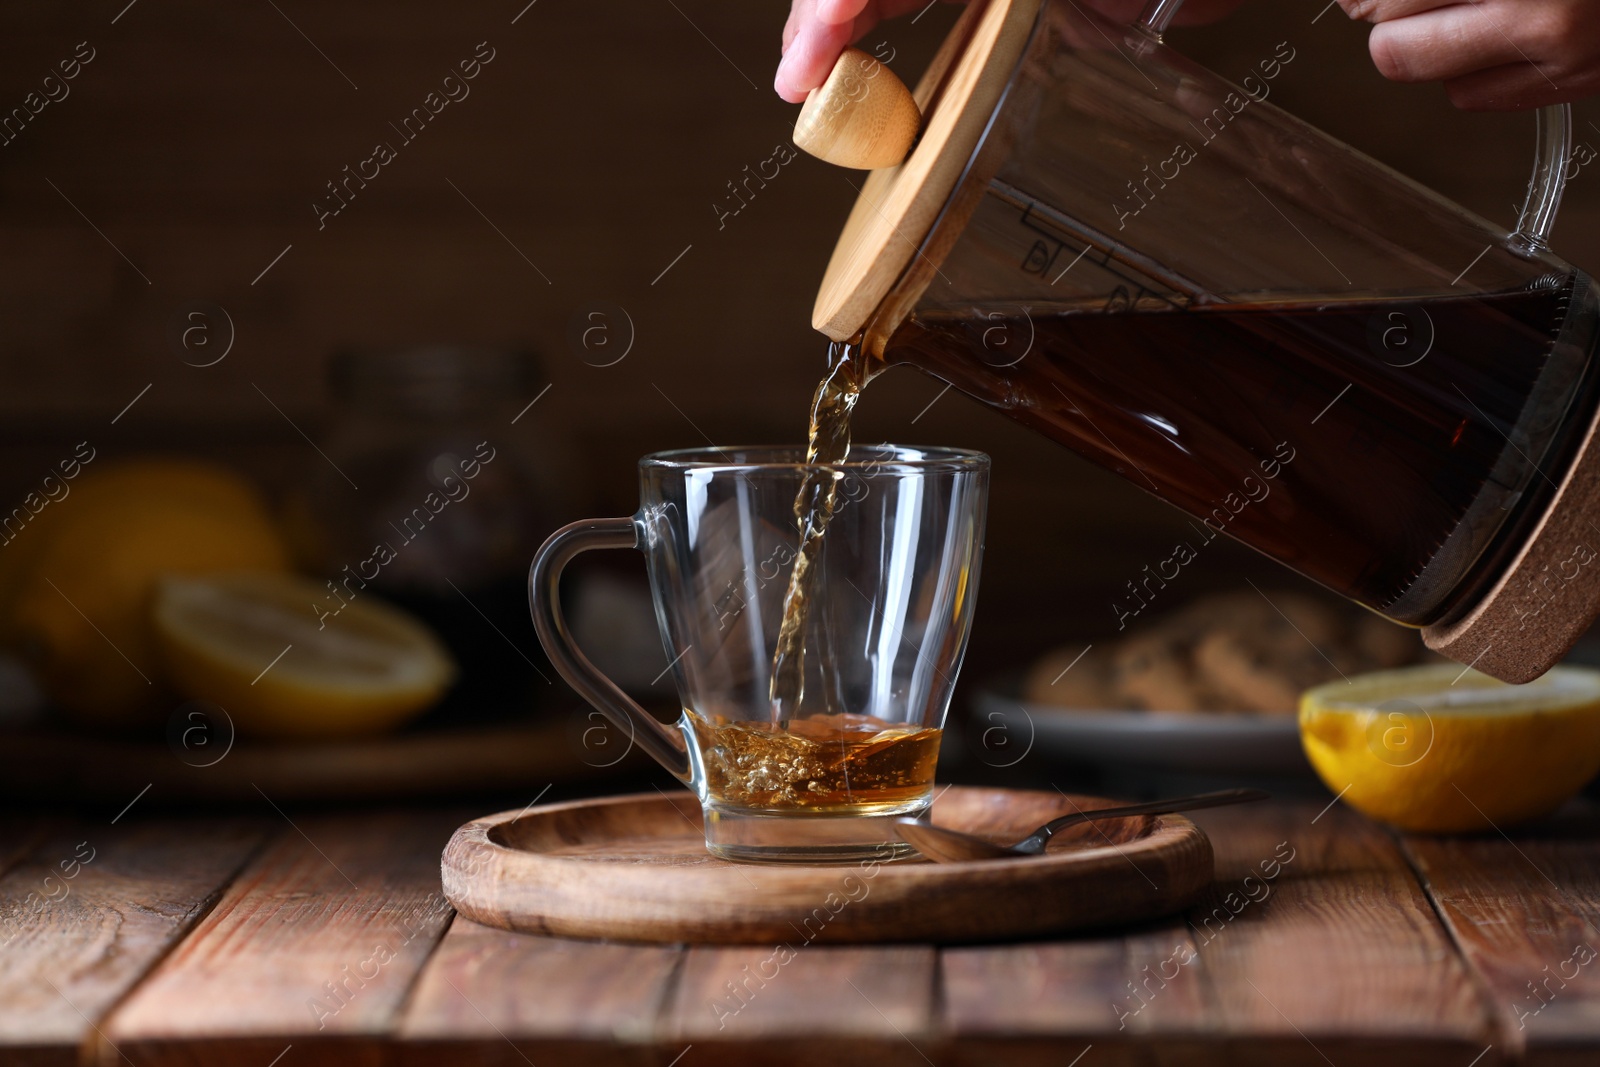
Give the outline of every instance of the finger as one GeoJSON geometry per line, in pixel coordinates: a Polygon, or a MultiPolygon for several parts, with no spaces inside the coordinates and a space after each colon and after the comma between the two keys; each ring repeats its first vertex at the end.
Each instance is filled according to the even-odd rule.
{"type": "Polygon", "coordinates": [[[869,7],[869,0],[816,0],[816,16],[819,22],[832,25],[851,24],[869,7]]]}
{"type": "Polygon", "coordinates": [[[816,0],[794,0],[792,7],[783,31],[781,54],[787,52],[800,27],[813,18],[816,0]]]}
{"type": "Polygon", "coordinates": [[[774,86],[779,96],[790,103],[802,103],[810,91],[820,86],[827,77],[852,34],[853,26],[812,22],[801,27],[780,63],[775,77],[774,86]]]}
{"type": "Polygon", "coordinates": [[[1477,6],[1456,5],[1376,25],[1369,36],[1369,51],[1376,66],[1385,77],[1401,83],[1452,79],[1499,65],[1528,60],[1493,13],[1477,6]]]}
{"type": "MultiPolygon", "coordinates": [[[[1460,4],[1461,0],[1339,0],[1340,6],[1349,18],[1356,21],[1364,21],[1375,24],[1390,21],[1441,8],[1460,4]]],[[[1465,0],[1468,5],[1476,0],[1465,0]]]]}
{"type": "Polygon", "coordinates": [[[1452,103],[1463,110],[1480,111],[1505,111],[1526,109],[1570,100],[1573,94],[1553,86],[1540,70],[1528,63],[1520,61],[1477,71],[1445,82],[1444,87],[1452,103]]]}

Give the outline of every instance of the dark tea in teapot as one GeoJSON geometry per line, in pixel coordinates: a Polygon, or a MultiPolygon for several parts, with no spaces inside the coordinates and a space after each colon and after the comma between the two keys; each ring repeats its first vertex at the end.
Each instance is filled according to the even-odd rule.
{"type": "Polygon", "coordinates": [[[1128,583],[1124,599],[1113,607],[1119,629],[1212,538],[1226,532],[1349,598],[1402,622],[1422,626],[1447,614],[1475,592],[1474,572],[1517,534],[1510,512],[1538,514],[1564,471],[1582,425],[1565,421],[1567,407],[1594,387],[1587,354],[1553,346],[1568,310],[1573,278],[1540,289],[1486,296],[1220,305],[1117,313],[1046,308],[917,313],[892,334],[880,358],[884,364],[909,363],[994,406],[1183,509],[1197,521],[1169,557],[1128,583]],[[1528,426],[1523,414],[1548,396],[1571,397],[1528,426]]]}

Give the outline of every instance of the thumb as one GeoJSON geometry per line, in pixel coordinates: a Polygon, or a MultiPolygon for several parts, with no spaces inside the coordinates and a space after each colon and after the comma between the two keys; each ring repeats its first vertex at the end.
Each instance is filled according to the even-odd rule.
{"type": "Polygon", "coordinates": [[[818,87],[825,81],[851,37],[851,24],[826,24],[818,22],[800,28],[783,57],[776,74],[774,86],[779,96],[791,103],[802,103],[810,91],[818,87]]]}

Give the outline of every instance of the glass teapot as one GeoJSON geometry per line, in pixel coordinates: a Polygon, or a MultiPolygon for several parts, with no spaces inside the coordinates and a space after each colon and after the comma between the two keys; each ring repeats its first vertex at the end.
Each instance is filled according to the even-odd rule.
{"type": "Polygon", "coordinates": [[[1537,164],[1516,232],[1508,233],[1275,107],[1272,83],[1297,57],[1284,43],[1235,85],[1183,58],[1160,40],[1179,2],[1156,0],[1134,26],[1117,25],[1069,0],[977,0],[960,18],[913,94],[871,57],[851,49],[806,103],[794,134],[800,147],[843,165],[873,168],[837,245],[816,300],[814,327],[852,349],[868,374],[891,364],[914,364],[1187,511],[1193,532],[1110,606],[1120,630],[1217,535],[1229,535],[1395,621],[1420,628],[1428,646],[1506,681],[1526,681],[1549,669],[1600,611],[1600,470],[1594,427],[1600,384],[1594,361],[1600,289],[1546,249],[1571,152],[1570,114],[1564,104],[1538,113],[1537,164]]]}

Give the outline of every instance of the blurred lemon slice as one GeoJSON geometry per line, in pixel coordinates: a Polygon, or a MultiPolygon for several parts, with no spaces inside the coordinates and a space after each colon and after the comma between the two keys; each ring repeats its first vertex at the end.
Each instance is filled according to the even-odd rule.
{"type": "Polygon", "coordinates": [[[171,680],[186,696],[215,703],[226,710],[242,734],[274,738],[329,738],[374,733],[396,726],[433,704],[454,679],[456,666],[436,636],[409,615],[370,596],[347,603],[338,613],[319,620],[317,606],[328,603],[325,589],[302,577],[262,573],[166,579],[158,588],[154,606],[154,625],[171,680]]]}
{"type": "Polygon", "coordinates": [[[156,581],[163,576],[288,569],[288,554],[260,491],[244,476],[226,467],[200,461],[151,457],[99,463],[63,483],[64,496],[46,506],[0,552],[0,640],[20,651],[42,681],[51,702],[78,719],[101,726],[130,727],[161,723],[173,706],[148,620],[156,581]]]}
{"type": "Polygon", "coordinates": [[[1507,826],[1549,814],[1600,771],[1600,671],[1559,666],[1534,682],[1513,686],[1456,665],[1429,665],[1359,676],[1310,689],[1301,698],[1299,718],[1303,748],[1326,785],[1363,813],[1407,830],[1430,832],[1476,831],[1507,826]]]}

